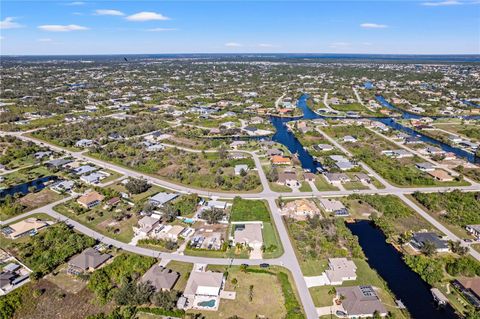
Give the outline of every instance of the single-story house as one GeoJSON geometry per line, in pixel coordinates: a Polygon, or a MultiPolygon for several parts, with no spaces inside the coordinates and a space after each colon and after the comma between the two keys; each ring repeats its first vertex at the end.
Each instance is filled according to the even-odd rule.
{"type": "Polygon", "coordinates": [[[58,159],[57,159],[49,161],[44,164],[48,167],[60,168],[74,161],[72,160],[62,158],[58,159]]]}
{"type": "Polygon", "coordinates": [[[74,169],[73,170],[72,172],[77,175],[82,175],[93,172],[97,170],[97,168],[89,165],[82,165],[84,166],[80,166],[74,169]]]}
{"type": "Polygon", "coordinates": [[[343,138],[343,142],[349,142],[353,143],[357,141],[357,139],[355,137],[347,135],[348,136],[344,136],[343,138]]]}
{"type": "Polygon", "coordinates": [[[281,185],[294,186],[299,185],[299,182],[296,173],[292,171],[284,171],[286,172],[282,172],[278,173],[278,178],[276,182],[281,185]]]}
{"type": "Polygon", "coordinates": [[[155,287],[156,291],[170,291],[174,286],[181,275],[177,272],[170,270],[172,269],[165,268],[156,264],[155,264],[141,277],[140,282],[148,282],[155,287]]]}
{"type": "Polygon", "coordinates": [[[291,159],[290,158],[278,155],[272,155],[270,159],[273,165],[291,165],[292,163],[291,159]]]}
{"type": "Polygon", "coordinates": [[[447,172],[443,170],[439,169],[434,169],[436,170],[430,171],[427,173],[432,176],[435,179],[439,181],[444,182],[453,181],[454,179],[454,177],[447,172]]]}
{"type": "Polygon", "coordinates": [[[2,229],[2,232],[8,237],[15,239],[28,234],[32,232],[36,232],[41,229],[50,225],[48,222],[32,217],[33,218],[28,218],[18,222],[10,225],[2,229]]]}
{"type": "Polygon", "coordinates": [[[463,277],[456,280],[452,283],[457,289],[461,291],[465,298],[476,308],[480,308],[480,277],[463,277]]]}
{"type": "Polygon", "coordinates": [[[480,240],[480,224],[475,224],[477,225],[467,225],[466,228],[467,232],[468,232],[474,236],[477,240],[480,240]]]}
{"type": "Polygon", "coordinates": [[[206,203],[206,206],[211,209],[212,208],[221,209],[223,210],[227,208],[228,203],[223,201],[213,200],[211,200],[206,203]]]}
{"type": "Polygon", "coordinates": [[[343,308],[348,318],[359,318],[372,317],[374,313],[377,313],[384,318],[388,313],[385,307],[380,300],[372,286],[352,286],[350,287],[337,287],[336,292],[337,298],[341,300],[343,308]]]}
{"type": "Polygon", "coordinates": [[[342,202],[339,201],[334,199],[326,199],[323,198],[319,199],[321,206],[326,212],[334,212],[339,211],[345,209],[345,207],[342,202]]]}
{"type": "Polygon", "coordinates": [[[145,236],[149,234],[158,224],[159,226],[159,220],[160,219],[149,216],[145,216],[139,220],[138,223],[139,228],[134,228],[134,230],[135,234],[139,235],[143,235],[145,236]]]}
{"type": "Polygon", "coordinates": [[[152,204],[156,206],[162,206],[167,203],[176,198],[180,195],[173,193],[160,192],[150,198],[149,201],[152,204]]]}
{"type": "Polygon", "coordinates": [[[434,171],[436,166],[431,163],[427,162],[422,162],[424,163],[417,163],[415,164],[418,169],[422,171],[427,172],[434,171]]]}
{"type": "Polygon", "coordinates": [[[242,169],[245,172],[249,171],[248,170],[248,165],[244,164],[239,164],[234,167],[234,171],[235,175],[239,175],[242,173],[242,169]]]}
{"type": "Polygon", "coordinates": [[[82,175],[79,179],[88,184],[96,184],[100,182],[100,180],[105,178],[106,176],[106,175],[100,172],[94,172],[88,175],[82,175]]]}
{"type": "Polygon", "coordinates": [[[262,226],[264,226],[260,223],[247,223],[249,224],[238,225],[234,225],[236,226],[234,234],[234,239],[235,243],[239,243],[247,245],[253,248],[259,249],[263,245],[262,226]]]}
{"type": "Polygon", "coordinates": [[[341,258],[328,258],[328,264],[329,268],[325,272],[326,275],[331,285],[341,285],[344,281],[353,280],[357,280],[356,270],[357,268],[354,262],[343,257],[341,258]]]}
{"type": "Polygon", "coordinates": [[[332,145],[328,144],[317,144],[319,145],[314,145],[313,148],[318,151],[330,151],[334,150],[334,147],[332,145]]]}
{"type": "Polygon", "coordinates": [[[76,274],[82,273],[88,271],[93,271],[99,267],[112,257],[111,255],[107,254],[102,254],[97,250],[93,248],[87,248],[81,253],[75,256],[69,260],[68,265],[69,266],[68,271],[69,273],[76,274]]]}
{"type": "Polygon", "coordinates": [[[327,181],[328,182],[334,185],[336,184],[340,184],[351,181],[347,174],[341,173],[331,173],[325,172],[324,175],[327,181]]]}
{"type": "Polygon", "coordinates": [[[80,148],[90,147],[94,145],[94,141],[89,139],[82,139],[78,141],[75,144],[76,147],[82,147],[80,148]]]}
{"type": "Polygon", "coordinates": [[[354,175],[356,180],[360,182],[369,183],[371,183],[371,177],[364,173],[355,173],[354,175]]]}
{"type": "Polygon", "coordinates": [[[204,272],[200,271],[192,271],[188,280],[183,294],[183,298],[180,298],[179,301],[180,309],[200,308],[203,309],[214,310],[218,309],[218,304],[220,300],[220,294],[224,284],[224,274],[219,272],[214,272],[208,271],[204,272]],[[214,303],[212,307],[208,307],[202,306],[202,302],[209,302],[214,299],[214,303]],[[180,303],[180,299],[183,301],[180,303]]]}
{"type": "Polygon", "coordinates": [[[419,233],[414,233],[410,242],[410,244],[413,248],[417,250],[421,250],[425,244],[427,242],[428,242],[432,243],[435,247],[437,252],[447,252],[451,249],[449,249],[448,241],[444,240],[434,232],[417,232],[419,233]]]}
{"type": "Polygon", "coordinates": [[[385,150],[381,152],[383,154],[389,157],[398,158],[398,159],[402,158],[413,157],[413,153],[407,151],[407,150],[402,149],[398,149],[396,150],[385,150]]]}
{"type": "Polygon", "coordinates": [[[95,191],[91,191],[83,195],[77,199],[77,203],[83,206],[84,207],[89,209],[94,207],[102,202],[104,198],[104,196],[95,191]]]}
{"type": "Polygon", "coordinates": [[[50,188],[55,191],[60,193],[63,192],[67,192],[73,189],[75,183],[74,181],[66,180],[62,180],[64,181],[60,181],[52,185],[51,186],[50,188]]]}

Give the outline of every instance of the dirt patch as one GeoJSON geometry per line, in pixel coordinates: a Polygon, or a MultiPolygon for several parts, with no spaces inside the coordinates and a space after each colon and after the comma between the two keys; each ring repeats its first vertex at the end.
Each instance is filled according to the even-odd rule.
{"type": "Polygon", "coordinates": [[[27,194],[27,195],[19,199],[19,203],[25,207],[26,207],[26,210],[31,210],[36,208],[41,207],[56,201],[62,199],[62,196],[49,189],[45,189],[39,192],[27,194]]]}
{"type": "Polygon", "coordinates": [[[25,298],[25,302],[19,310],[15,313],[14,319],[49,319],[53,318],[60,319],[82,319],[90,315],[98,314],[102,312],[107,313],[111,312],[114,308],[113,304],[101,305],[95,303],[95,298],[92,292],[85,288],[75,294],[67,292],[61,289],[54,284],[47,280],[43,279],[33,285],[25,298]],[[36,289],[40,289],[45,292],[39,297],[33,297],[33,293],[36,289]]]}

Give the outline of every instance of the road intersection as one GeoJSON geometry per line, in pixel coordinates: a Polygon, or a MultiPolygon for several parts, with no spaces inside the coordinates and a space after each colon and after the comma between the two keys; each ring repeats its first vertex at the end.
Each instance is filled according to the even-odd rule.
{"type": "MultiPolygon", "coordinates": [[[[263,188],[260,193],[241,193],[215,192],[196,189],[161,179],[142,173],[86,155],[84,151],[76,152],[65,149],[23,134],[24,132],[0,132],[0,135],[14,135],[23,140],[47,146],[56,151],[61,152],[80,160],[88,161],[102,168],[113,170],[127,177],[144,178],[153,184],[180,193],[196,193],[201,196],[216,197],[223,199],[231,199],[237,196],[247,199],[262,199],[267,201],[285,253],[279,258],[254,260],[248,259],[215,258],[188,256],[176,253],[166,253],[146,248],[139,247],[116,240],[97,232],[74,220],[67,218],[63,215],[56,212],[53,208],[57,204],[70,200],[73,195],[62,200],[34,210],[0,223],[3,227],[15,221],[40,212],[45,213],[58,220],[66,223],[78,231],[99,241],[133,253],[164,259],[193,263],[201,263],[221,265],[238,265],[242,264],[255,265],[266,263],[285,267],[291,272],[305,312],[308,318],[318,318],[318,314],[307,286],[279,209],[275,201],[278,197],[289,198],[332,197],[346,196],[352,194],[378,194],[382,195],[391,194],[398,196],[410,207],[447,236],[449,240],[459,241],[469,248],[471,256],[480,261],[480,254],[405,196],[419,190],[423,192],[437,192],[450,191],[454,189],[459,189],[463,191],[480,191],[479,185],[472,181],[470,186],[451,187],[399,188],[390,184],[364,163],[359,163],[367,172],[385,185],[384,189],[349,190],[331,191],[318,191],[315,187],[314,191],[306,192],[295,191],[288,193],[275,192],[270,189],[268,181],[262,167],[259,156],[256,152],[242,151],[251,155],[254,160],[263,188]]],[[[320,130],[319,132],[323,135],[334,145],[347,154],[351,154],[336,141],[320,130]]]]}

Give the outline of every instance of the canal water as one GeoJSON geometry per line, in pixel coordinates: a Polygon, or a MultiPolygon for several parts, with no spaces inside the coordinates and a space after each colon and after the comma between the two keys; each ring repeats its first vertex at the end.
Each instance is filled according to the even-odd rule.
{"type": "MultiPolygon", "coordinates": [[[[307,102],[309,95],[303,94],[298,100],[297,105],[303,112],[303,117],[287,118],[271,117],[271,121],[275,128],[276,132],[271,139],[284,145],[293,153],[297,153],[303,168],[316,173],[317,168],[322,169],[321,164],[315,161],[315,159],[304,149],[302,144],[294,137],[293,133],[289,132],[285,124],[290,121],[302,119],[313,120],[311,119],[327,118],[316,113],[308,107],[307,102]]],[[[457,156],[463,158],[472,163],[480,163],[480,158],[469,152],[457,147],[454,147],[415,131],[398,123],[391,118],[371,118],[369,119],[379,121],[396,130],[404,132],[411,136],[419,138],[421,141],[435,145],[447,152],[452,152],[457,156]]],[[[376,96],[377,100],[386,107],[401,113],[403,119],[417,119],[422,116],[405,112],[392,105],[381,96],[376,96]]],[[[476,119],[479,116],[469,116],[468,118],[476,119]]]]}
{"type": "Polygon", "coordinates": [[[42,190],[46,186],[45,183],[52,180],[56,180],[58,176],[45,176],[47,177],[42,177],[28,182],[11,187],[0,190],[0,199],[2,199],[8,195],[14,196],[16,193],[20,193],[24,195],[28,194],[30,192],[29,189],[30,187],[34,186],[36,191],[42,190]]]}
{"type": "Polygon", "coordinates": [[[365,253],[371,268],[375,269],[382,278],[387,282],[388,286],[397,298],[401,300],[406,307],[413,318],[420,319],[454,319],[459,318],[450,306],[438,308],[434,301],[430,290],[430,286],[423,281],[420,276],[411,270],[404,262],[400,253],[384,240],[386,239],[383,233],[368,221],[359,221],[347,225],[353,234],[358,236],[360,245],[365,253]]]}

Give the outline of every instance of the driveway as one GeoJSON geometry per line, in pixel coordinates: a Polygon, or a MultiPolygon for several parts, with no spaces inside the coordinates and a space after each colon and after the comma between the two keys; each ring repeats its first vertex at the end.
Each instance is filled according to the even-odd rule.
{"type": "Polygon", "coordinates": [[[312,287],[329,285],[331,283],[324,272],[322,275],[318,276],[304,277],[305,279],[306,284],[308,288],[312,287]]]}

